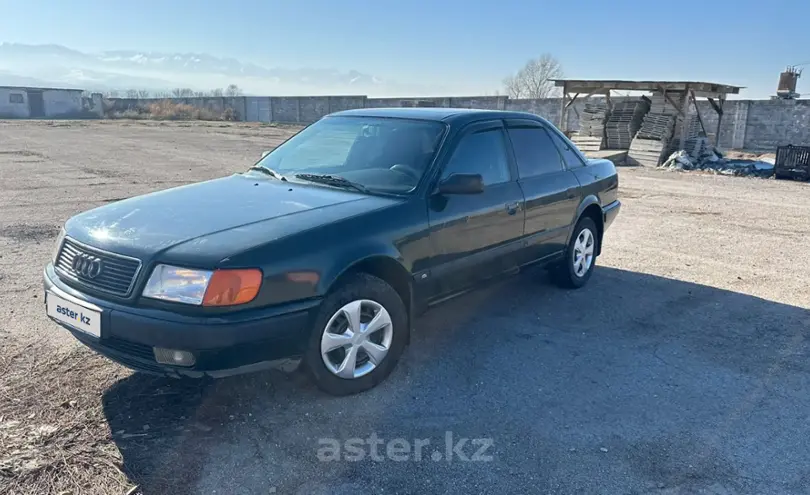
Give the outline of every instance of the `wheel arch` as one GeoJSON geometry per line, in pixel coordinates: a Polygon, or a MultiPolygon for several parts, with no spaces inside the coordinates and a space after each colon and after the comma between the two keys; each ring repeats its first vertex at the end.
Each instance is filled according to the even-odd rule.
{"type": "Polygon", "coordinates": [[[598,240],[596,256],[601,255],[602,241],[604,230],[604,220],[601,205],[599,199],[594,195],[588,195],[579,205],[575,218],[568,236],[568,243],[574,234],[574,228],[581,218],[588,217],[592,219],[596,225],[598,231],[597,236],[598,240]]]}
{"type": "Polygon", "coordinates": [[[324,294],[330,291],[348,277],[356,273],[365,273],[377,277],[389,284],[399,295],[405,305],[410,324],[413,306],[413,292],[412,275],[402,262],[401,258],[392,253],[383,251],[371,251],[355,257],[350,261],[341,263],[341,268],[332,270],[323,281],[324,294]]]}

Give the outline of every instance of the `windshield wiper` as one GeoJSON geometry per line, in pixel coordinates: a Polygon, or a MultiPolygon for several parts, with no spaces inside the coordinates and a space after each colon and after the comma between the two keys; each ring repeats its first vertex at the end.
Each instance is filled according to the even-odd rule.
{"type": "Polygon", "coordinates": [[[295,174],[295,177],[307,181],[326,184],[337,187],[348,188],[356,190],[362,193],[368,193],[368,189],[364,186],[360,184],[341,177],[327,174],[319,174],[302,173],[298,174],[295,174]]]}
{"type": "Polygon", "coordinates": [[[257,171],[262,172],[276,179],[283,181],[287,181],[286,177],[271,169],[267,167],[256,165],[258,166],[253,166],[248,169],[251,171],[257,171]]]}

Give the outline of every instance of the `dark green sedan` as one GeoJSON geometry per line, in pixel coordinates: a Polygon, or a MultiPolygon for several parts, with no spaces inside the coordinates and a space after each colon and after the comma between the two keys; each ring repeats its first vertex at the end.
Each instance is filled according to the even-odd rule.
{"type": "Polygon", "coordinates": [[[619,212],[617,173],[611,161],[586,159],[564,135],[542,118],[526,113],[440,108],[362,109],[332,114],[307,127],[241,173],[119,201],[76,215],[66,223],[44,274],[47,315],[95,351],[135,370],[175,376],[218,377],[262,369],[283,362],[300,362],[321,389],[339,395],[361,392],[378,384],[392,371],[409,341],[413,319],[433,305],[532,264],[546,264],[559,284],[574,289],[585,285],[593,273],[605,230],[619,212]]]}

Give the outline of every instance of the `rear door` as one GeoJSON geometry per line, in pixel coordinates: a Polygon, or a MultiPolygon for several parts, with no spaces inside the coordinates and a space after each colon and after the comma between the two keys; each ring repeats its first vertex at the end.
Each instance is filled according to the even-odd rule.
{"type": "Polygon", "coordinates": [[[580,201],[580,185],[574,173],[568,170],[549,130],[541,122],[516,119],[507,121],[507,131],[512,147],[519,177],[518,182],[526,200],[525,237],[526,248],[521,252],[520,264],[539,260],[552,256],[564,250],[567,237],[576,209],[580,201]]]}
{"type": "Polygon", "coordinates": [[[510,163],[507,140],[502,120],[475,123],[463,131],[440,174],[439,181],[455,173],[482,174],[485,189],[480,194],[458,195],[432,194],[428,200],[431,242],[434,253],[430,271],[432,300],[466,289],[480,281],[497,275],[516,266],[515,254],[519,251],[524,229],[523,196],[510,163]]]}

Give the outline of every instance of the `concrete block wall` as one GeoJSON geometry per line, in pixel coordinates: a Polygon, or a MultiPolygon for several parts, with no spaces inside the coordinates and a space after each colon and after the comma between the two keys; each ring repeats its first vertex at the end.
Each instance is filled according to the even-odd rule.
{"type": "Polygon", "coordinates": [[[810,100],[755,100],[749,102],[745,131],[744,148],[756,151],[773,151],[777,147],[791,144],[798,145],[810,146],[810,100]]]}
{"type": "Polygon", "coordinates": [[[269,97],[271,122],[309,124],[331,113],[340,111],[366,107],[366,97],[362,95],[345,95],[341,96],[283,97],[269,97]]]}
{"type": "Polygon", "coordinates": [[[472,108],[498,110],[505,110],[509,98],[505,96],[474,96],[470,97],[406,97],[384,98],[366,98],[366,107],[373,108],[414,107],[434,107],[457,108],[472,108]]]}
{"type": "MultiPolygon", "coordinates": [[[[180,98],[173,101],[202,106],[220,112],[227,108],[234,108],[240,120],[248,121],[309,124],[328,114],[343,110],[368,107],[445,107],[495,109],[526,112],[541,116],[558,126],[562,100],[557,98],[541,99],[511,99],[503,96],[384,98],[369,98],[363,95],[344,95],[346,96],[236,97],[180,98]]],[[[745,149],[755,151],[774,151],[777,146],[789,144],[810,146],[810,100],[730,100],[725,102],[719,142],[721,148],[745,149]]],[[[714,137],[718,117],[708,101],[698,101],[698,107],[708,134],[714,137]]],[[[579,118],[588,100],[578,99],[568,110],[568,130],[579,130],[579,118]]],[[[133,106],[161,99],[137,100],[123,99],[111,99],[116,110],[124,110],[133,106]]],[[[0,115],[9,113],[9,95],[0,91],[0,115]]],[[[612,97],[615,103],[626,97],[612,97]]],[[[694,107],[690,107],[690,115],[695,113],[694,107]]],[[[9,116],[26,117],[21,113],[9,116]]],[[[18,105],[26,110],[28,105],[18,105]]]]}
{"type": "MultiPolygon", "coordinates": [[[[743,149],[759,152],[774,152],[777,147],[790,144],[810,146],[810,101],[804,100],[727,100],[723,107],[724,114],[721,123],[718,145],[723,149],[743,149]]],[[[716,132],[718,115],[708,101],[698,101],[698,109],[709,136],[713,138],[716,132]]],[[[690,115],[696,114],[694,106],[690,106],[690,115]]]]}

